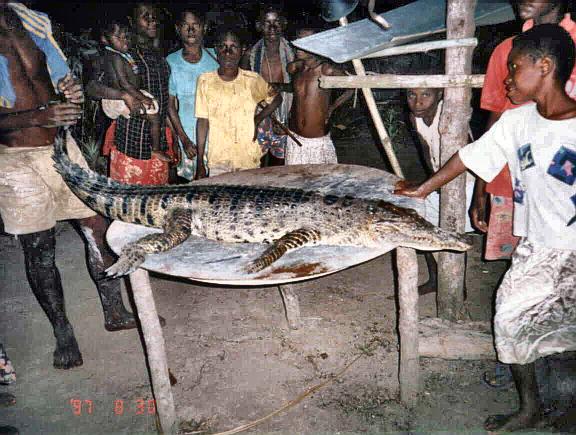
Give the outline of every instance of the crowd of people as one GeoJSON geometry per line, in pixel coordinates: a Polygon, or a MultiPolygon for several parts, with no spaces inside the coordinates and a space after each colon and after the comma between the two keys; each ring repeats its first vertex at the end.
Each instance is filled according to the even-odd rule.
{"type": "MultiPolygon", "coordinates": [[[[137,3],[126,22],[118,16],[101,27],[100,39],[103,51],[85,88],[72,76],[52,32],[47,15],[20,4],[0,0],[0,213],[6,233],[17,235],[23,248],[29,284],[52,325],[56,339],[53,367],[64,369],[82,365],[82,356],[64,308],[63,291],[55,261],[55,223],[71,219],[86,243],[87,263],[101,300],[107,331],[136,328],[136,321],[123,304],[118,279],[103,279],[104,271],[114,260],[103,239],[108,223],[74,197],[52,166],[50,158],[54,142],[61,137],[73,162],[88,166],[67,128],[77,123],[86,96],[100,101],[108,119],[101,150],[109,159],[109,177],[124,183],[147,185],[174,183],[173,168],[182,182],[266,165],[338,163],[328,124],[333,112],[353,94],[349,91],[336,96],[319,86],[319,76],[347,74],[343,68],[313,54],[294,48],[285,35],[287,20],[280,8],[263,8],[254,26],[262,38],[250,48],[244,28],[226,24],[215,29],[213,49],[205,47],[206,20],[199,10],[183,7],[173,23],[182,48],[167,55],[161,51],[159,14],[153,3],[137,3]]],[[[574,227],[576,147],[576,82],[575,57],[576,25],[566,10],[569,1],[516,0],[519,16],[524,22],[523,33],[500,43],[490,59],[480,106],[491,114],[484,136],[466,146],[441,167],[439,120],[443,105],[441,89],[422,88],[405,90],[412,128],[417,132],[430,178],[417,186],[401,182],[395,193],[422,198],[434,196],[437,189],[468,169],[467,196],[471,214],[465,231],[487,232],[486,259],[513,259],[499,290],[496,303],[495,338],[499,361],[509,364],[520,395],[520,410],[511,416],[493,416],[485,423],[488,430],[515,430],[534,426],[542,420],[533,362],[548,355],[576,350],[576,232],[574,227]]],[[[14,370],[0,343],[0,374],[4,383],[15,382],[14,370]]],[[[427,257],[431,279],[422,291],[435,291],[435,263],[431,254],[427,257]]],[[[427,219],[438,225],[438,198],[429,201],[427,219]]],[[[297,30],[295,38],[308,37],[318,30],[307,25],[297,30]]],[[[2,403],[13,404],[13,397],[0,396],[2,403]]]]}

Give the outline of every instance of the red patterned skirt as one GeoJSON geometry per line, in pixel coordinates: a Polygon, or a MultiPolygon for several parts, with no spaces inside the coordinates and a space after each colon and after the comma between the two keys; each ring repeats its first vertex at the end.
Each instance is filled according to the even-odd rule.
{"type": "MultiPolygon", "coordinates": [[[[141,160],[130,157],[119,151],[114,142],[116,122],[113,122],[108,129],[105,136],[102,152],[103,155],[109,155],[109,174],[110,178],[126,184],[149,185],[157,185],[168,184],[169,178],[169,163],[154,157],[148,160],[141,160]]],[[[166,137],[168,145],[168,150],[167,154],[174,160],[175,155],[173,147],[173,140],[170,128],[166,128],[166,137]]]]}

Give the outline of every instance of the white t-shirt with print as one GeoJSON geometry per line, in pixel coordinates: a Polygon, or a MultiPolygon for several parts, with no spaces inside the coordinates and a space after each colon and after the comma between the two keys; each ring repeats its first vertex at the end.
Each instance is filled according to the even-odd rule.
{"type": "Polygon", "coordinates": [[[498,122],[478,140],[461,149],[459,155],[465,166],[486,181],[491,181],[508,162],[514,190],[514,235],[526,238],[535,244],[551,248],[576,250],[576,118],[554,121],[542,117],[537,110],[536,104],[532,103],[504,112],[498,122]]]}

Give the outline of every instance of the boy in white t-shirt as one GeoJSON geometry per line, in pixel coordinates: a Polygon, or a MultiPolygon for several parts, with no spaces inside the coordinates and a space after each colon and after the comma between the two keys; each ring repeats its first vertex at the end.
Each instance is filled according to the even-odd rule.
{"type": "Polygon", "coordinates": [[[468,169],[486,181],[491,181],[505,165],[509,165],[514,186],[514,232],[521,240],[512,258],[512,264],[498,289],[494,322],[495,340],[499,361],[510,364],[520,398],[520,410],[514,414],[488,417],[484,426],[488,430],[513,431],[537,426],[543,419],[533,361],[544,356],[576,350],[576,102],[569,97],[564,86],[570,76],[575,60],[574,44],[569,34],[556,24],[539,25],[515,38],[508,60],[509,73],[506,82],[507,97],[516,104],[530,100],[536,102],[503,113],[499,121],[479,140],[463,148],[429,179],[420,185],[412,187],[401,181],[394,193],[423,198],[468,169]]]}

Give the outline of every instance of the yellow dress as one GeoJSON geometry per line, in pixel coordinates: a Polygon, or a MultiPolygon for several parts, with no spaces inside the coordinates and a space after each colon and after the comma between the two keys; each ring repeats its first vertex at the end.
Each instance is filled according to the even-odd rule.
{"type": "Polygon", "coordinates": [[[227,168],[229,171],[258,168],[263,153],[257,141],[253,141],[254,131],[254,117],[257,104],[263,100],[269,101],[274,97],[269,97],[269,85],[261,76],[254,72],[240,69],[237,77],[233,80],[228,82],[221,79],[216,71],[208,72],[200,75],[197,86],[195,112],[195,117],[208,119],[209,123],[207,159],[209,168],[227,168]]]}

